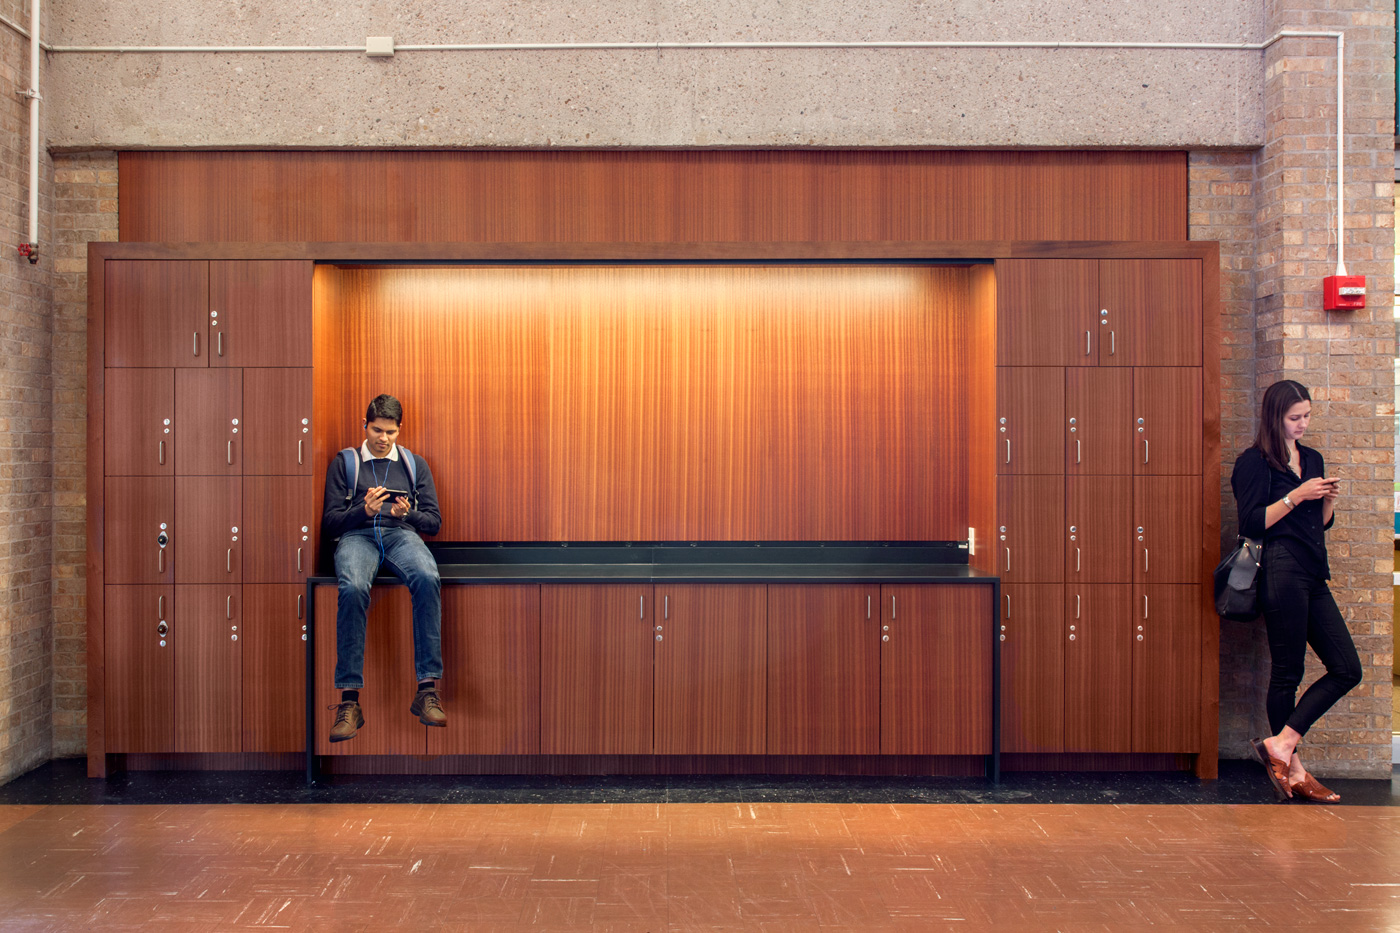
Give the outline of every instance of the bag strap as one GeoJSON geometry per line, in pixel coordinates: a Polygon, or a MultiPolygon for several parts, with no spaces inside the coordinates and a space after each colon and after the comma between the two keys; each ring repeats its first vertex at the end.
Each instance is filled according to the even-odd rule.
{"type": "Polygon", "coordinates": [[[348,503],[353,500],[358,479],[359,463],[359,451],[355,448],[348,447],[341,450],[339,455],[344,462],[344,471],[347,482],[347,494],[345,498],[348,503]]]}

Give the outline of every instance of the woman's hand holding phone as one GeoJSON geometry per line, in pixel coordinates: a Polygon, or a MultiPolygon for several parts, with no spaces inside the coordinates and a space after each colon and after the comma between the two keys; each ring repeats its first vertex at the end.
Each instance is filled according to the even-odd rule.
{"type": "Polygon", "coordinates": [[[1326,498],[1332,500],[1336,500],[1339,490],[1339,479],[1335,477],[1316,477],[1306,481],[1290,493],[1289,497],[1296,502],[1326,498]]]}

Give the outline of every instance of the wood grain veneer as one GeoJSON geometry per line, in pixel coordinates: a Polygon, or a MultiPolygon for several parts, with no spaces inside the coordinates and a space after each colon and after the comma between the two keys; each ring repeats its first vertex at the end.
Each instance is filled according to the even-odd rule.
{"type": "Polygon", "coordinates": [[[1194,752],[1198,750],[1200,693],[1199,662],[1201,631],[1196,585],[1147,585],[1134,586],[1132,613],[1133,640],[1132,649],[1133,686],[1132,690],[1133,752],[1194,752]]]}
{"type": "Polygon", "coordinates": [[[1005,583],[1046,583],[1064,580],[1064,558],[1067,539],[1065,513],[1065,479],[1058,475],[1000,476],[997,480],[997,536],[990,543],[995,551],[994,569],[1005,583]]]}
{"type": "Polygon", "coordinates": [[[1070,367],[1065,370],[1065,418],[1062,431],[1065,442],[1065,474],[1072,475],[1110,474],[1123,475],[1132,474],[1133,450],[1132,411],[1132,370],[1125,368],[1095,367],[1070,367]]]}
{"type": "Polygon", "coordinates": [[[317,485],[310,476],[244,476],[242,480],[243,516],[239,534],[244,564],[243,579],[245,583],[289,583],[304,582],[314,569],[314,554],[310,537],[311,528],[320,520],[315,497],[317,485]]]}
{"type": "Polygon", "coordinates": [[[1198,367],[1151,367],[1133,368],[1132,414],[1133,436],[1133,471],[1138,474],[1164,475],[1173,474],[1199,475],[1201,470],[1202,432],[1202,369],[1198,367]]]}
{"type": "Polygon", "coordinates": [[[209,263],[209,366],[242,367],[305,367],[311,362],[312,321],[308,311],[311,301],[312,269],[307,261],[280,261],[223,260],[209,263]]]}
{"type": "Polygon", "coordinates": [[[242,482],[238,476],[177,476],[175,480],[175,521],[171,534],[172,540],[178,536],[180,543],[179,560],[175,575],[176,584],[219,584],[231,587],[243,581],[243,557],[247,538],[243,531],[243,505],[242,482]]]}
{"type": "Polygon", "coordinates": [[[1062,531],[1065,559],[1062,579],[1070,583],[1129,583],[1133,577],[1133,558],[1135,554],[1133,516],[1133,477],[1119,475],[1073,476],[1065,478],[1065,517],[1062,531]]]}
{"type": "Polygon", "coordinates": [[[998,398],[998,372],[996,368],[997,283],[992,267],[984,265],[968,269],[970,292],[966,310],[969,320],[968,338],[965,344],[966,361],[963,368],[966,421],[965,474],[968,524],[971,529],[969,564],[983,572],[995,573],[998,534],[996,478],[999,435],[996,422],[998,398]]]}
{"type": "Polygon", "coordinates": [[[1066,452],[1065,375],[1062,367],[1005,366],[996,368],[997,439],[995,460],[997,472],[1003,474],[1064,474],[1066,452]]]}
{"type": "Polygon", "coordinates": [[[105,261],[97,250],[89,250],[87,264],[88,283],[87,308],[87,391],[85,533],[86,679],[87,718],[86,725],[87,773],[89,777],[105,777],[107,773],[106,630],[105,586],[106,528],[106,487],[104,474],[106,437],[105,300],[105,261]]]}
{"type": "MultiPolygon", "coordinates": [[[[157,626],[163,619],[172,631],[176,623],[173,586],[106,586],[102,603],[106,624],[103,661],[108,687],[98,708],[104,716],[102,752],[169,752],[175,749],[173,723],[175,651],[171,638],[160,638],[157,626]]],[[[96,763],[105,771],[105,760],[96,763]]]]}
{"type": "Polygon", "coordinates": [[[246,752],[289,753],[305,750],[305,717],[301,714],[305,700],[305,629],[310,624],[306,614],[304,584],[251,584],[245,583],[242,588],[244,609],[240,643],[242,652],[242,750],[246,752]]]}
{"type": "Polygon", "coordinates": [[[1118,353],[1105,356],[1105,346],[1100,349],[1100,365],[1199,366],[1202,358],[1200,262],[1191,259],[1121,260],[1106,259],[1100,262],[1099,306],[1107,311],[1108,329],[1117,335],[1118,353]]]}
{"type": "MultiPolygon", "coordinates": [[[[247,368],[243,369],[242,428],[244,474],[294,475],[312,475],[314,455],[311,419],[313,412],[313,370],[309,367],[295,368],[247,368]]],[[[301,312],[310,330],[309,300],[301,312]]]]}
{"type": "Polygon", "coordinates": [[[176,473],[182,475],[206,475],[237,476],[242,473],[244,441],[242,435],[242,369],[177,369],[175,377],[175,447],[176,473]]]}
{"type": "Polygon", "coordinates": [[[113,260],[105,274],[105,365],[111,367],[189,367],[206,368],[208,364],[208,263],[200,260],[175,261],[113,260]]]}
{"type": "Polygon", "coordinates": [[[1059,584],[1007,584],[1002,587],[1002,605],[999,610],[1005,637],[1000,643],[1002,680],[1001,735],[1003,752],[1054,753],[1064,749],[1065,655],[1068,644],[1064,618],[1064,587],[1059,584]]]}
{"type": "Polygon", "coordinates": [[[1132,752],[1132,703],[1124,701],[1133,695],[1131,585],[1121,584],[1065,585],[1065,752],[1132,752]]]}
{"type": "Polygon", "coordinates": [[[1012,240],[1026,241],[1177,240],[1187,239],[1187,164],[1183,152],[807,151],[342,151],[126,152],[119,155],[120,238],[125,241],[206,242],[602,242],[1012,240]]]}
{"type": "Polygon", "coordinates": [[[109,477],[103,483],[105,508],[102,535],[106,557],[103,576],[110,584],[173,584],[183,544],[175,526],[175,480],[167,477],[109,477]],[[170,536],[163,555],[157,540],[163,524],[170,536]]]}
{"type": "Polygon", "coordinates": [[[1097,359],[1098,333],[1098,261],[1093,259],[1027,259],[1012,258],[996,262],[998,312],[997,366],[1093,366],[1097,359]]]}
{"type": "Polygon", "coordinates": [[[173,421],[174,417],[174,374],[172,369],[120,368],[105,372],[105,475],[174,475],[173,421]]]}
{"type": "Polygon", "coordinates": [[[1202,522],[1197,490],[1201,481],[1200,476],[1138,476],[1133,481],[1134,510],[1133,514],[1134,548],[1133,581],[1139,583],[1198,583],[1202,558],[1202,522]]]}
{"type": "Polygon", "coordinates": [[[176,585],[175,590],[175,621],[171,626],[171,644],[174,649],[174,751],[220,753],[242,751],[242,587],[237,585],[176,585]]]}

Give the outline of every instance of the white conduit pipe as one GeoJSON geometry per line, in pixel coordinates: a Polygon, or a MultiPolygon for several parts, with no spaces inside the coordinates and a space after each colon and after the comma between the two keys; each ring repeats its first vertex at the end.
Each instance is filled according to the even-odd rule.
{"type": "MultiPolygon", "coordinates": [[[[1344,275],[1343,196],[1344,170],[1344,105],[1343,101],[1344,33],[1340,31],[1281,30],[1262,43],[1107,42],[1089,41],[809,41],[613,42],[452,44],[409,44],[393,46],[395,52],[643,51],[680,50],[766,50],[789,49],[845,50],[874,49],[1048,49],[1264,51],[1285,38],[1316,38],[1336,40],[1337,48],[1337,233],[1338,255],[1337,274],[1344,275]]],[[[37,0],[33,0],[35,8],[33,34],[35,41],[34,87],[37,95],[37,47],[56,54],[145,54],[210,53],[228,54],[301,53],[366,53],[366,47],[342,45],[270,46],[56,46],[38,43],[37,0]]],[[[0,22],[23,34],[23,30],[1,16],[0,22]]],[[[31,112],[33,124],[37,127],[37,99],[31,112]]],[[[36,188],[37,169],[31,177],[31,197],[36,188]]]]}
{"type": "Polygon", "coordinates": [[[29,98],[30,124],[29,157],[29,196],[28,241],[20,247],[21,254],[26,256],[31,264],[38,264],[39,253],[40,110],[40,35],[41,7],[40,0],[31,0],[30,55],[31,86],[23,95],[29,98]]]}

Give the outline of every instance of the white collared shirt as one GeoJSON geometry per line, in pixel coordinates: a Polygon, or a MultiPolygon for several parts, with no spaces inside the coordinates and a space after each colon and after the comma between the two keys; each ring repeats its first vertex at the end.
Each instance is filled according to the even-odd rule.
{"type": "MultiPolygon", "coordinates": [[[[360,454],[362,462],[366,462],[376,459],[372,454],[368,445],[367,441],[363,441],[360,450],[360,454]]],[[[396,443],[391,446],[390,452],[385,459],[396,461],[400,459],[396,443]]]]}

